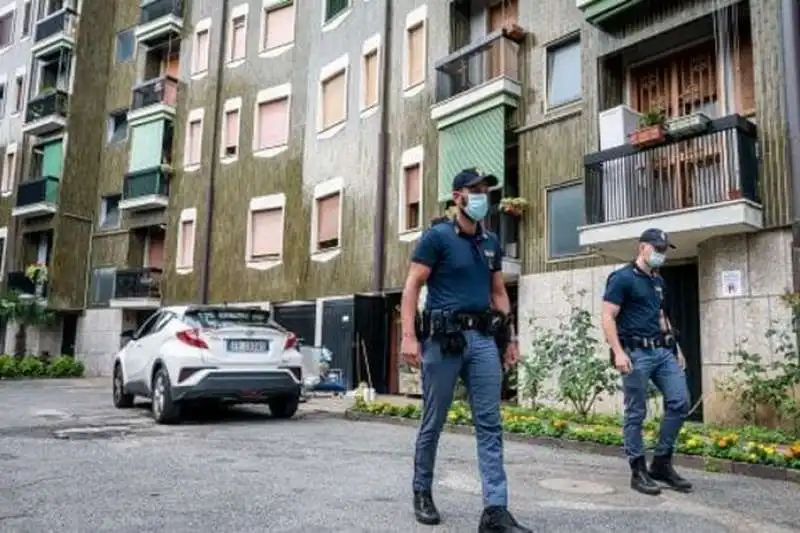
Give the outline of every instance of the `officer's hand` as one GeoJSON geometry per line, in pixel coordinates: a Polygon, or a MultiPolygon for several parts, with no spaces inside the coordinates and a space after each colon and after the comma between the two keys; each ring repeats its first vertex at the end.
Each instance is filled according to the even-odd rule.
{"type": "Polygon", "coordinates": [[[624,374],[628,374],[632,372],[632,367],[630,359],[628,355],[624,352],[620,351],[620,352],[614,354],[614,366],[620,373],[624,374]]]}
{"type": "Polygon", "coordinates": [[[684,355],[683,355],[681,350],[678,350],[677,355],[677,360],[678,364],[682,370],[686,370],[686,361],[684,355]]]}
{"type": "Polygon", "coordinates": [[[404,336],[401,343],[401,356],[408,365],[415,367],[419,366],[420,360],[420,344],[415,336],[404,336]]]}
{"type": "Polygon", "coordinates": [[[518,346],[516,342],[512,342],[508,344],[505,352],[503,361],[504,365],[504,369],[510,368],[517,364],[519,357],[519,353],[518,346]]]}

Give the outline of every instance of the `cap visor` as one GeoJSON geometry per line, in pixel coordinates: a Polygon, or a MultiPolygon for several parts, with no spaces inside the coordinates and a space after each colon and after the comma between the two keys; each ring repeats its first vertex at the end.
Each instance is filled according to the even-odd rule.
{"type": "Polygon", "coordinates": [[[498,185],[499,181],[497,177],[493,175],[485,175],[483,176],[477,176],[467,184],[466,183],[466,187],[472,187],[479,184],[484,183],[490,188],[494,187],[498,185]]]}

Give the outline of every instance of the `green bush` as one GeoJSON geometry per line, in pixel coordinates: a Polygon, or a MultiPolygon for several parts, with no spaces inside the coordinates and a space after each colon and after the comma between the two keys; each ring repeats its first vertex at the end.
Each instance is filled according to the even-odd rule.
{"type": "Polygon", "coordinates": [[[34,356],[26,356],[22,358],[15,358],[9,355],[0,354],[0,379],[31,378],[58,378],[83,377],[85,370],[84,363],[70,356],[62,355],[46,363],[34,356]]]}

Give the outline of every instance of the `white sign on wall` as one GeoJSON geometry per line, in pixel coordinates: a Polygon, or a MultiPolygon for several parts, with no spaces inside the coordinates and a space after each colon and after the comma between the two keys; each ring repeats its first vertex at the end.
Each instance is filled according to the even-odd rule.
{"type": "Polygon", "coordinates": [[[721,271],[721,281],[722,297],[738,297],[743,295],[742,280],[742,274],[741,270],[721,271]]]}

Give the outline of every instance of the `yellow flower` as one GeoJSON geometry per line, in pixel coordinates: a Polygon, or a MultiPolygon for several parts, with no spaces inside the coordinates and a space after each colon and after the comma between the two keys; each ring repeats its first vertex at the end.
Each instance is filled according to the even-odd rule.
{"type": "Polygon", "coordinates": [[[751,462],[755,462],[758,460],[758,456],[754,453],[750,453],[747,457],[751,462]]]}

